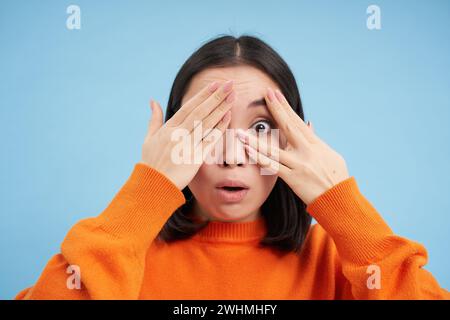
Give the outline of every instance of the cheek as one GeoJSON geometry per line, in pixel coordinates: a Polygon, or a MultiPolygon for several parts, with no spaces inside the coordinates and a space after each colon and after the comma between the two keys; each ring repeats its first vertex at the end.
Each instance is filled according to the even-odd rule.
{"type": "Polygon", "coordinates": [[[256,177],[255,176],[254,186],[256,186],[258,192],[256,193],[262,198],[265,202],[265,200],[272,190],[277,180],[277,175],[261,175],[258,167],[258,173],[256,177]]]}
{"type": "Polygon", "coordinates": [[[266,189],[270,192],[273,188],[277,180],[277,175],[263,175],[264,185],[266,189]]]}
{"type": "Polygon", "coordinates": [[[203,163],[200,167],[196,175],[195,176],[188,185],[189,188],[196,198],[198,198],[200,194],[205,193],[210,184],[210,179],[208,178],[212,176],[211,168],[212,170],[212,165],[209,165],[205,163],[203,163]]]}

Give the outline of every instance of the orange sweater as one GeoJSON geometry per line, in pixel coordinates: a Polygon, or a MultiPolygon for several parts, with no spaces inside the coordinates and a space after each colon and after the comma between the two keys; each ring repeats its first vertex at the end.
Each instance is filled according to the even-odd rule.
{"type": "Polygon", "coordinates": [[[159,172],[143,164],[138,163],[127,181],[108,206],[98,217],[85,219],[73,226],[62,243],[61,252],[51,258],[35,285],[20,292],[15,299],[405,299],[450,299],[449,292],[441,288],[431,274],[422,268],[427,262],[427,252],[422,245],[395,235],[374,208],[360,192],[353,176],[323,194],[307,207],[307,211],[320,223],[311,227],[301,253],[282,254],[275,249],[259,247],[258,242],[265,234],[265,219],[240,223],[213,222],[189,239],[168,244],[154,239],[175,209],[185,202],[183,194],[172,182],[159,172]],[[67,281],[74,269],[68,269],[69,265],[79,267],[81,287],[68,286],[67,281]],[[368,278],[379,275],[381,287],[368,285],[368,278]]]}

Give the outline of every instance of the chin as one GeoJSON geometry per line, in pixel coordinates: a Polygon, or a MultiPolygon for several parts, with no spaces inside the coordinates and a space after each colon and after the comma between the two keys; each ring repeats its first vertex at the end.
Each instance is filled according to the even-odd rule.
{"type": "Polygon", "coordinates": [[[216,214],[210,215],[211,220],[216,220],[224,222],[241,222],[245,221],[250,220],[254,217],[254,214],[242,214],[242,208],[236,208],[235,210],[231,209],[224,209],[216,211],[216,214]]]}

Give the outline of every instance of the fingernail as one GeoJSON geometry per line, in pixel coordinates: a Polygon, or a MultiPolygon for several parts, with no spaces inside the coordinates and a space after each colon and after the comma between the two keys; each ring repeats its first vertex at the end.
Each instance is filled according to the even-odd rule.
{"type": "Polygon", "coordinates": [[[238,134],[238,138],[241,142],[246,143],[247,143],[247,138],[238,134]]]}
{"type": "Polygon", "coordinates": [[[270,102],[273,102],[275,99],[275,97],[272,89],[271,88],[267,88],[267,95],[270,102]]]}
{"type": "Polygon", "coordinates": [[[284,98],[283,95],[280,90],[277,89],[275,92],[275,94],[279,102],[284,102],[284,98]]]}
{"type": "Polygon", "coordinates": [[[256,155],[253,149],[248,145],[244,145],[245,150],[246,150],[251,158],[255,161],[256,161],[256,155]]]}
{"type": "Polygon", "coordinates": [[[223,124],[224,123],[228,122],[228,121],[231,117],[231,112],[229,109],[225,114],[222,119],[223,124]]]}
{"type": "Polygon", "coordinates": [[[230,103],[234,101],[235,97],[235,92],[233,92],[227,96],[226,101],[228,103],[230,103]]]}
{"type": "Polygon", "coordinates": [[[215,81],[209,85],[209,92],[212,93],[216,91],[219,86],[219,83],[215,81]]]}
{"type": "Polygon", "coordinates": [[[233,80],[230,80],[226,82],[223,87],[223,92],[226,93],[230,92],[233,85],[233,80]]]}
{"type": "Polygon", "coordinates": [[[237,129],[236,132],[236,134],[241,141],[246,142],[247,140],[247,134],[240,129],[237,129]]]}
{"type": "Polygon", "coordinates": [[[247,134],[244,130],[240,129],[236,129],[236,134],[244,136],[248,135],[247,134]]]}

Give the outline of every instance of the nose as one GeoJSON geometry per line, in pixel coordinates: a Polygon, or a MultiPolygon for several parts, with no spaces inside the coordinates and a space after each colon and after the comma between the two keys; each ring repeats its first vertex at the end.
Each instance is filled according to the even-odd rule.
{"type": "Polygon", "coordinates": [[[244,147],[243,143],[236,137],[235,132],[236,129],[232,129],[226,131],[224,135],[223,154],[221,163],[219,163],[219,166],[224,167],[228,167],[233,168],[237,166],[241,167],[245,166],[247,160],[247,156],[244,147]]]}

